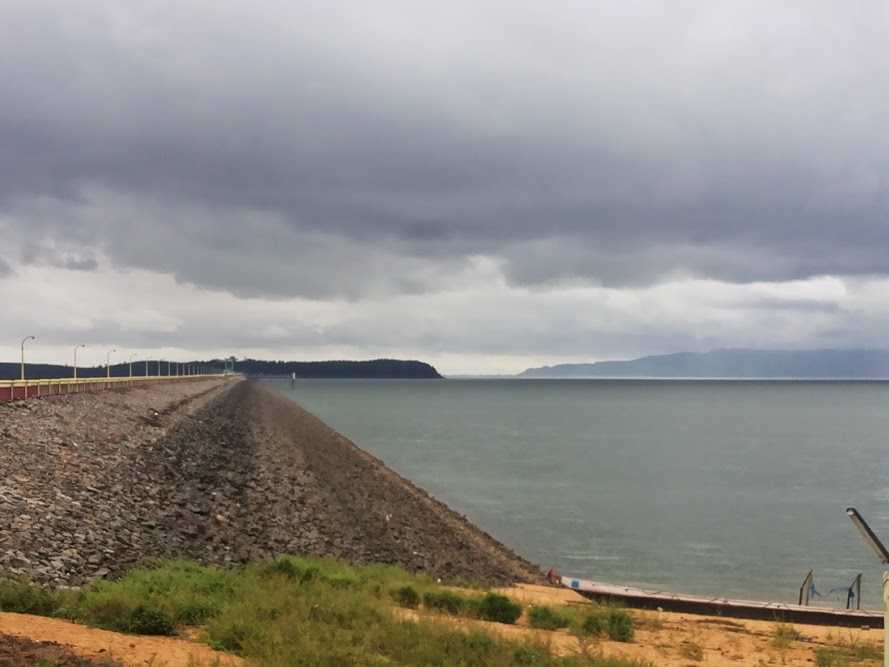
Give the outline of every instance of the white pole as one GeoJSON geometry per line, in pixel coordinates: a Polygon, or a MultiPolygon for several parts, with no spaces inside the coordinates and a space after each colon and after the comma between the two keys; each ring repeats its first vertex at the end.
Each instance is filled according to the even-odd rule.
{"type": "Polygon", "coordinates": [[[36,336],[26,336],[21,342],[21,380],[24,381],[25,379],[25,360],[24,351],[25,343],[30,340],[36,340],[36,336]]]}
{"type": "Polygon", "coordinates": [[[74,347],[73,354],[74,352],[73,367],[73,379],[77,379],[78,375],[77,374],[77,353],[79,348],[84,348],[86,347],[85,343],[74,347]]]}
{"type": "Polygon", "coordinates": [[[117,351],[116,349],[112,349],[107,352],[106,357],[106,379],[110,379],[110,358],[112,353],[117,351]]]}

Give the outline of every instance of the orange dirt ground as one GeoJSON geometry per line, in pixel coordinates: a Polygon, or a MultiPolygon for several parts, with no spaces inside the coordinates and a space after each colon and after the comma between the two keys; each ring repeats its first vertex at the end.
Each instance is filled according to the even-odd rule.
{"type": "MultiPolygon", "coordinates": [[[[794,624],[801,637],[782,646],[774,642],[776,623],[699,615],[631,610],[637,632],[632,643],[600,641],[587,648],[607,656],[620,656],[647,661],[660,667],[687,667],[691,665],[746,667],[760,667],[764,665],[803,666],[810,667],[816,663],[816,650],[869,647],[871,653],[882,649],[883,631],[876,629],[854,629],[794,624]]],[[[467,627],[482,627],[490,632],[513,638],[532,637],[549,644],[557,653],[570,654],[580,649],[577,639],[566,631],[539,631],[528,627],[523,617],[517,626],[467,621],[451,621],[467,627]]],[[[590,602],[572,590],[530,585],[521,585],[500,591],[525,605],[586,605],[590,602]]],[[[882,659],[857,660],[851,657],[844,660],[845,664],[865,666],[882,664],[882,659]]]]}
{"type": "MultiPolygon", "coordinates": [[[[774,643],[776,623],[676,613],[632,610],[637,632],[632,643],[598,641],[587,645],[586,650],[608,656],[620,656],[647,661],[660,667],[718,666],[723,667],[759,667],[773,665],[810,667],[816,664],[816,650],[867,646],[871,655],[882,648],[883,630],[836,628],[795,624],[800,637],[781,646],[774,643]]],[[[199,642],[180,638],[134,636],[89,628],[62,620],[0,612],[0,633],[40,641],[52,641],[70,647],[73,653],[88,658],[112,658],[129,667],[192,667],[212,665],[242,667],[247,663],[236,657],[214,651],[199,642]]],[[[490,633],[513,639],[533,638],[549,645],[559,654],[567,655],[582,650],[578,640],[566,631],[540,631],[528,627],[524,618],[515,626],[430,615],[398,609],[403,618],[415,619],[420,616],[467,629],[483,629],[490,633]]],[[[530,585],[519,586],[499,590],[526,605],[589,605],[586,599],[570,590],[530,585]]],[[[882,661],[870,655],[867,659],[845,658],[843,664],[860,666],[879,665],[882,661]]]]}
{"type": "Polygon", "coordinates": [[[188,639],[126,635],[87,627],[66,621],[22,614],[0,613],[0,634],[22,637],[38,641],[50,641],[70,647],[73,653],[86,658],[114,659],[129,667],[195,667],[200,666],[239,667],[245,663],[238,658],[214,651],[205,645],[188,639]]]}

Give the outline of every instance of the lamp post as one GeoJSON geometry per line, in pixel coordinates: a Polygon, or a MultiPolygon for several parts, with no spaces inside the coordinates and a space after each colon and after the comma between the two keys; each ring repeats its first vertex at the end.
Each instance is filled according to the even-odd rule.
{"type": "Polygon", "coordinates": [[[112,353],[117,351],[116,349],[112,349],[107,352],[106,357],[106,379],[110,379],[110,358],[112,353]]]}
{"type": "Polygon", "coordinates": [[[21,342],[21,380],[24,381],[25,379],[25,366],[24,347],[26,342],[30,340],[36,340],[36,336],[26,336],[21,342]]]}
{"type": "Polygon", "coordinates": [[[135,353],[132,353],[129,358],[129,377],[132,378],[133,376],[133,360],[136,355],[135,353]]]}
{"type": "Polygon", "coordinates": [[[87,347],[84,343],[79,345],[76,345],[73,349],[73,379],[77,379],[78,375],[77,374],[78,365],[77,367],[77,357],[78,349],[87,347]]]}

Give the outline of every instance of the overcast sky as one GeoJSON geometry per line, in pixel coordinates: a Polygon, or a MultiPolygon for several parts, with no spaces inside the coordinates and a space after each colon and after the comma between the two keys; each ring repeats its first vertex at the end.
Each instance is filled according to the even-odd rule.
{"type": "Polygon", "coordinates": [[[38,335],[31,359],[67,363],[75,343],[86,343],[85,362],[98,363],[109,349],[176,359],[230,354],[293,359],[401,357],[427,359],[445,373],[517,371],[535,365],[722,347],[884,347],[889,314],[889,10],[886,2],[555,1],[535,4],[495,0],[271,1],[256,3],[180,0],[157,2],[5,0],[0,15],[0,358],[15,360],[22,335],[38,335]]]}

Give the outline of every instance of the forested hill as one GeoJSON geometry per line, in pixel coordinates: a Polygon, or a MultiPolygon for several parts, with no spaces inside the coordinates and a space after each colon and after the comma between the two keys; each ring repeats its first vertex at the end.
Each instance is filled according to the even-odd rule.
{"type": "Polygon", "coordinates": [[[878,379],[889,378],[889,350],[807,350],[791,351],[729,349],[700,353],[681,353],[646,357],[625,361],[612,361],[584,364],[566,364],[528,369],[518,377],[531,378],[627,377],[678,378],[719,378],[878,379]]]}
{"type": "MultiPolygon", "coordinates": [[[[432,365],[417,361],[385,359],[366,361],[328,361],[312,362],[270,361],[246,359],[235,362],[235,371],[252,376],[290,376],[293,372],[300,378],[357,378],[380,379],[442,379],[440,375],[432,365]]],[[[26,375],[28,379],[66,378],[72,377],[72,368],[68,366],[45,364],[26,364],[26,375]]],[[[20,365],[16,363],[0,363],[0,379],[16,379],[20,377],[20,365]]],[[[222,372],[226,363],[221,360],[187,362],[192,365],[205,368],[210,372],[222,372]]],[[[104,377],[106,373],[105,367],[82,367],[77,370],[80,377],[104,377]]],[[[148,368],[149,375],[168,374],[167,361],[161,361],[158,372],[158,361],[150,361],[148,368]]],[[[129,376],[129,364],[118,364],[111,367],[111,376],[116,377],[129,376]]],[[[145,361],[134,361],[133,366],[133,376],[145,376],[145,361]]],[[[169,371],[176,374],[176,367],[174,363],[169,371]]]]}
{"type": "Polygon", "coordinates": [[[235,365],[236,371],[253,376],[290,376],[294,372],[298,378],[356,378],[379,379],[438,379],[442,377],[433,366],[423,362],[388,359],[382,359],[367,361],[326,361],[312,362],[268,361],[247,359],[237,361],[235,365]]]}

